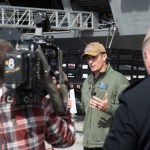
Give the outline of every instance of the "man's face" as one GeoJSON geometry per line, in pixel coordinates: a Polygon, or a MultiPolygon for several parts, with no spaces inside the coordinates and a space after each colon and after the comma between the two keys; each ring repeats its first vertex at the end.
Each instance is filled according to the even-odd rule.
{"type": "Polygon", "coordinates": [[[97,76],[100,72],[104,72],[106,69],[106,64],[107,54],[105,53],[100,53],[100,54],[96,56],[92,56],[88,55],[86,57],[87,62],[92,72],[97,76]]]}

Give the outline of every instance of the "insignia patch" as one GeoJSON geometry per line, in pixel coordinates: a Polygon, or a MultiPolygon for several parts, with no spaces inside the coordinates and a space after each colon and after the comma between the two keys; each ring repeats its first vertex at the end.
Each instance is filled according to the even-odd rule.
{"type": "Polygon", "coordinates": [[[107,89],[108,85],[109,84],[100,83],[99,82],[98,87],[103,89],[107,89]]]}
{"type": "Polygon", "coordinates": [[[84,49],[87,51],[92,50],[92,47],[89,47],[89,46],[84,49]]]}

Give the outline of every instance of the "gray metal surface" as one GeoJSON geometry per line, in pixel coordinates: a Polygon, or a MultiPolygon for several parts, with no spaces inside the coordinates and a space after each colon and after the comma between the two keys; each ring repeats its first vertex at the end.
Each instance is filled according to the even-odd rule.
{"type": "Polygon", "coordinates": [[[150,21],[149,17],[150,11],[150,1],[148,0],[110,0],[110,4],[112,11],[113,16],[116,23],[116,25],[121,36],[122,35],[136,35],[145,34],[150,26],[150,21]]]}

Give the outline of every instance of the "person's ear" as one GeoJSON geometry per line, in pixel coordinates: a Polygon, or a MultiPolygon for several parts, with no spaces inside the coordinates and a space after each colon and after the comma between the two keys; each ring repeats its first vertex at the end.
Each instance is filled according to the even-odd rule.
{"type": "Polygon", "coordinates": [[[144,51],[143,54],[143,58],[146,59],[147,59],[147,51],[144,51]]]}
{"type": "Polygon", "coordinates": [[[145,62],[146,62],[149,67],[150,67],[150,50],[145,50],[143,53],[143,57],[145,62]]]}
{"type": "Polygon", "coordinates": [[[104,52],[103,56],[102,56],[104,61],[106,61],[107,57],[107,54],[105,53],[104,52]]]}
{"type": "Polygon", "coordinates": [[[143,57],[145,68],[146,66],[146,70],[147,72],[149,76],[150,74],[150,51],[149,50],[145,50],[143,53],[143,57]]]}
{"type": "Polygon", "coordinates": [[[146,49],[143,53],[144,60],[145,59],[150,61],[150,51],[146,51],[146,49]]]}

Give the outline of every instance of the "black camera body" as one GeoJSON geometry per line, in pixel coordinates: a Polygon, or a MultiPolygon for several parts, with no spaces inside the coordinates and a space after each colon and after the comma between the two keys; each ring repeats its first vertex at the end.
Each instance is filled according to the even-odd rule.
{"type": "Polygon", "coordinates": [[[11,99],[12,101],[14,96],[16,100],[16,104],[22,105],[34,103],[32,102],[40,102],[40,97],[48,95],[50,96],[54,109],[55,113],[60,114],[64,114],[68,111],[67,110],[68,90],[63,81],[62,70],[62,63],[61,65],[62,54],[61,50],[56,46],[52,44],[50,38],[46,37],[40,37],[40,39],[36,37],[36,38],[31,41],[30,43],[24,42],[20,44],[17,44],[15,51],[13,51],[6,53],[4,71],[4,83],[7,89],[7,94],[9,95],[6,100],[7,102],[11,102],[11,99]],[[61,84],[62,88],[61,87],[62,91],[60,94],[57,90],[56,86],[53,82],[52,80],[52,76],[53,76],[57,79],[59,84],[61,84]]]}
{"type": "Polygon", "coordinates": [[[20,85],[28,81],[28,78],[29,72],[28,68],[31,68],[29,67],[29,63],[28,59],[29,61],[28,52],[26,51],[11,51],[13,52],[6,53],[5,62],[4,71],[5,69],[4,82],[4,83],[12,85],[10,84],[16,84],[16,86],[20,85]]]}
{"type": "Polygon", "coordinates": [[[38,47],[38,45],[40,45],[46,59],[51,69],[50,73],[58,79],[59,77],[59,72],[58,65],[59,67],[58,60],[58,50],[56,46],[51,43],[48,42],[43,39],[42,38],[42,43],[40,43],[41,41],[32,42],[28,43],[27,42],[19,44],[17,44],[15,51],[12,51],[8,53],[6,53],[5,64],[4,68],[5,72],[4,78],[4,82],[8,87],[10,86],[11,88],[20,86],[18,87],[21,89],[31,89],[35,88],[37,81],[43,80],[43,68],[42,64],[41,59],[36,51],[36,50],[38,47]]]}

